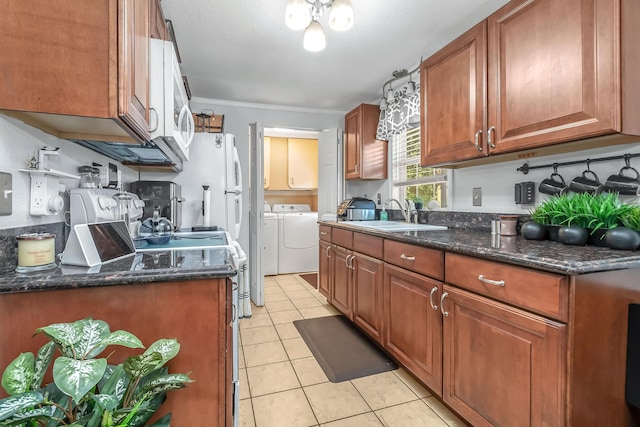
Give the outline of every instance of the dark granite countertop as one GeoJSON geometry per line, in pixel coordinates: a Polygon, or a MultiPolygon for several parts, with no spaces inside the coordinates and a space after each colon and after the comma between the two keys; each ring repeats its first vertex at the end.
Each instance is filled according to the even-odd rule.
{"type": "Polygon", "coordinates": [[[206,250],[183,250],[148,252],[143,252],[112,262],[90,268],[63,265],[51,270],[27,273],[10,272],[0,276],[0,293],[11,293],[58,289],[158,282],[207,279],[208,278],[222,278],[235,276],[236,270],[230,265],[225,251],[204,249],[206,250]]]}
{"type": "Polygon", "coordinates": [[[527,240],[520,236],[492,236],[489,231],[482,231],[452,228],[440,231],[413,231],[391,232],[361,227],[344,222],[319,221],[320,224],[346,229],[408,243],[472,256],[556,273],[575,275],[603,271],[633,268],[640,268],[640,251],[622,251],[592,246],[569,246],[553,241],[537,241],[527,240]]]}

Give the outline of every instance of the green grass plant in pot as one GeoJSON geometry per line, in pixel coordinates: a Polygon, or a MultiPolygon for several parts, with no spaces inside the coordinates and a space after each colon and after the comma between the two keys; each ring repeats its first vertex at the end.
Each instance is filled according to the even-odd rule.
{"type": "MultiPolygon", "coordinates": [[[[617,193],[604,193],[591,195],[584,193],[574,195],[577,201],[575,208],[578,212],[581,218],[582,225],[589,230],[589,244],[597,246],[607,246],[605,236],[608,230],[617,228],[623,225],[622,219],[634,206],[620,202],[617,193]]],[[[611,234],[614,236],[622,233],[618,232],[611,234]]]]}
{"type": "Polygon", "coordinates": [[[613,249],[624,250],[636,250],[640,245],[640,206],[633,205],[624,212],[621,217],[622,226],[611,229],[606,232],[604,239],[607,246],[613,249]]]}
{"type": "Polygon", "coordinates": [[[548,238],[555,241],[559,240],[558,232],[560,227],[564,225],[571,225],[572,218],[571,209],[571,200],[570,195],[557,195],[553,196],[536,206],[531,212],[532,221],[525,223],[521,228],[521,234],[528,239],[541,240],[548,238]]]}
{"type": "MultiPolygon", "coordinates": [[[[37,329],[36,333],[46,335],[50,341],[41,347],[35,356],[32,352],[22,353],[7,366],[2,376],[2,385],[9,397],[0,400],[0,425],[7,426],[42,427],[66,426],[71,427],[133,427],[144,426],[163,402],[167,391],[182,388],[192,381],[187,374],[169,374],[165,364],[179,353],[180,345],[175,339],[160,339],[149,346],[142,354],[129,357],[123,364],[109,365],[106,357],[97,357],[109,346],[116,345],[132,348],[144,348],[143,344],[135,335],[122,330],[111,332],[108,323],[88,318],[71,323],[54,324],[37,329]],[[44,385],[43,380],[53,360],[52,383],[44,385]],[[57,349],[61,354],[53,361],[57,349]]],[[[151,425],[157,427],[168,427],[172,414],[168,414],[151,425]]]]}

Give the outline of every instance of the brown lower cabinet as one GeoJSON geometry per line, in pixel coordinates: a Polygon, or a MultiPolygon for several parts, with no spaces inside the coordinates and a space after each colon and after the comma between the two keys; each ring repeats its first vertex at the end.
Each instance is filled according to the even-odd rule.
{"type": "Polygon", "coordinates": [[[318,289],[320,293],[329,299],[331,290],[332,266],[333,265],[331,253],[332,249],[332,244],[324,240],[319,240],[319,258],[318,285],[318,289]]]}
{"type": "MultiPolygon", "coordinates": [[[[33,334],[37,328],[54,323],[69,322],[88,317],[104,320],[109,324],[112,331],[124,329],[139,337],[146,347],[160,338],[176,338],[181,346],[179,354],[168,363],[170,372],[188,373],[195,382],[180,390],[170,391],[152,421],[172,412],[172,426],[230,426],[232,409],[231,386],[232,363],[231,322],[232,318],[231,285],[225,278],[213,279],[74,288],[21,293],[0,294],[0,323],[2,330],[0,337],[0,370],[5,367],[22,352],[36,352],[47,340],[42,336],[33,334]]],[[[110,363],[119,364],[131,355],[141,353],[140,349],[132,350],[121,347],[109,347],[104,354],[114,353],[109,356],[110,363]]],[[[0,398],[6,397],[5,391],[0,389],[0,398]]]]}
{"type": "Polygon", "coordinates": [[[434,300],[434,294],[439,295],[443,284],[432,279],[386,263],[384,269],[384,335],[383,346],[387,351],[435,393],[441,396],[442,388],[442,317],[437,308],[438,301],[434,300]]]}
{"type": "Polygon", "coordinates": [[[565,373],[563,357],[565,347],[566,329],[564,325],[451,286],[444,285],[442,307],[443,362],[442,399],[474,426],[560,426],[564,424],[564,381],[565,373]]]}
{"type": "Polygon", "coordinates": [[[359,253],[355,253],[351,264],[353,273],[352,279],[352,316],[353,322],[357,325],[377,342],[382,344],[383,302],[383,262],[374,258],[359,253]]]}
{"type": "Polygon", "coordinates": [[[330,298],[330,302],[347,317],[351,318],[351,275],[352,270],[351,263],[353,255],[353,251],[333,244],[332,251],[333,262],[332,269],[332,284],[330,298]]]}

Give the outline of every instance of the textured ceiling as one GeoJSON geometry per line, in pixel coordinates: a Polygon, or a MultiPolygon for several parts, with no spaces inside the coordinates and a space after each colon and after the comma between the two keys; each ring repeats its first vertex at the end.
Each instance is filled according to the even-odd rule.
{"type": "Polygon", "coordinates": [[[289,31],[284,22],[284,12],[287,0],[161,0],[165,18],[172,21],[182,61],[182,73],[188,77],[192,96],[221,100],[337,111],[347,111],[362,102],[375,102],[381,95],[382,85],[396,68],[415,68],[422,58],[426,58],[506,3],[507,0],[351,0],[355,11],[355,25],[350,31],[336,32],[328,28],[327,13],[319,20],[326,32],[327,46],[324,51],[313,53],[302,48],[303,32],[289,31]]]}

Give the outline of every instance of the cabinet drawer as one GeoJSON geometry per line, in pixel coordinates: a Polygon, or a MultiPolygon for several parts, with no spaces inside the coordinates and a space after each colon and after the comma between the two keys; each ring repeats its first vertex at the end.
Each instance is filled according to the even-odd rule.
{"type": "Polygon", "coordinates": [[[475,258],[457,254],[447,253],[445,259],[445,281],[449,283],[516,306],[566,322],[568,315],[568,282],[565,276],[541,272],[525,268],[475,258]]]}
{"type": "Polygon", "coordinates": [[[350,249],[352,249],[353,245],[353,232],[337,228],[333,228],[331,235],[332,242],[340,246],[350,249]]]}
{"type": "Polygon", "coordinates": [[[360,233],[353,233],[353,250],[370,256],[379,259],[383,259],[383,239],[379,237],[372,236],[360,233]]]}
{"type": "Polygon", "coordinates": [[[443,251],[413,245],[390,240],[385,240],[384,245],[384,258],[385,262],[403,267],[404,268],[410,270],[435,278],[439,280],[443,280],[444,274],[444,255],[443,251]]]}
{"type": "Polygon", "coordinates": [[[331,242],[331,237],[332,235],[331,230],[332,232],[331,227],[323,225],[319,225],[319,238],[322,240],[326,241],[331,242]]]}

